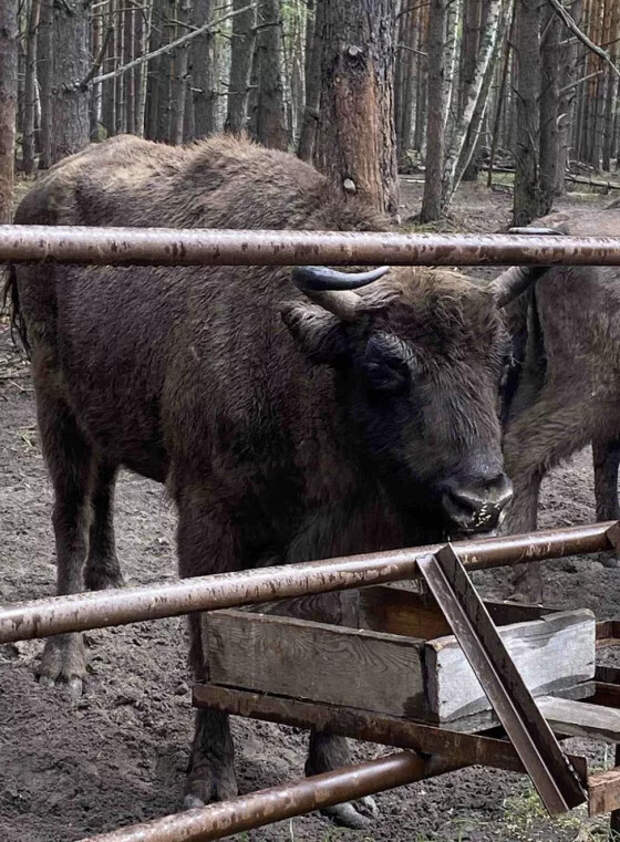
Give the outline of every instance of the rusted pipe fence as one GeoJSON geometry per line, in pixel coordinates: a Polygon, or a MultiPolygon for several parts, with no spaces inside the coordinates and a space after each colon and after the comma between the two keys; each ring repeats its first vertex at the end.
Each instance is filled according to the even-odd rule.
{"type": "Polygon", "coordinates": [[[0,261],[30,262],[53,258],[59,262],[120,265],[268,265],[343,264],[376,265],[382,263],[393,265],[513,265],[517,264],[620,265],[620,237],[577,237],[545,235],[474,234],[465,235],[267,230],[189,229],[0,225],[0,261]]]}
{"type": "Polygon", "coordinates": [[[382,758],[350,766],[307,778],[297,782],[259,791],[227,801],[175,814],[80,840],[80,842],[206,842],[333,805],[420,780],[462,767],[462,763],[452,763],[407,752],[398,752],[382,758]]]}
{"type": "MultiPolygon", "coordinates": [[[[183,614],[378,584],[410,578],[416,574],[417,558],[438,552],[443,544],[421,547],[203,576],[170,583],[60,596],[0,607],[0,644],[14,641],[183,614]]],[[[456,542],[453,546],[466,569],[473,570],[520,562],[532,562],[579,553],[589,553],[614,549],[617,523],[612,521],[592,525],[540,531],[530,534],[456,542]]]]}

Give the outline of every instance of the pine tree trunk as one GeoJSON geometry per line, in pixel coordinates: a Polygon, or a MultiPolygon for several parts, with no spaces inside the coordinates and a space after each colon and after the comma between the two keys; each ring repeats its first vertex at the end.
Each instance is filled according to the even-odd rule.
{"type": "MultiPolygon", "coordinates": [[[[227,114],[225,124],[225,131],[238,135],[246,129],[251,66],[255,47],[255,25],[256,17],[255,10],[251,8],[233,18],[229,87],[227,101],[227,114]]],[[[246,0],[233,0],[233,11],[237,11],[248,5],[246,0]]]]}
{"type": "Polygon", "coordinates": [[[40,0],[32,0],[29,14],[26,51],[24,121],[23,140],[23,169],[26,174],[31,174],[35,168],[35,144],[37,68],[37,39],[40,11],[40,0]]]}
{"type": "Polygon", "coordinates": [[[425,179],[423,200],[420,218],[423,223],[440,219],[442,212],[442,181],[444,162],[445,138],[444,132],[445,120],[445,101],[443,95],[443,83],[445,72],[445,41],[447,0],[431,0],[429,9],[428,52],[427,138],[425,179]]]}
{"type": "MultiPolygon", "coordinates": [[[[212,34],[208,33],[193,40],[191,51],[191,73],[193,93],[195,132],[197,137],[204,137],[214,133],[216,129],[216,66],[215,39],[212,34]]],[[[194,26],[201,26],[211,18],[211,0],[194,0],[193,15],[194,26]]]]}
{"type": "Polygon", "coordinates": [[[317,25],[317,16],[322,10],[322,6],[318,8],[313,0],[308,0],[306,29],[305,64],[305,102],[297,154],[303,160],[310,162],[313,158],[318,122],[318,112],[320,100],[322,44],[321,35],[321,25],[317,25]]]}
{"type": "Polygon", "coordinates": [[[557,170],[559,151],[558,117],[559,113],[559,56],[560,20],[550,7],[543,16],[545,36],[541,43],[541,52],[542,58],[541,69],[540,118],[540,214],[545,215],[551,211],[557,182],[557,170]]]}
{"type": "Polygon", "coordinates": [[[517,140],[515,153],[516,163],[513,214],[513,225],[518,226],[527,225],[539,215],[540,202],[539,189],[539,97],[540,93],[539,0],[518,0],[516,15],[516,53],[518,66],[517,89],[517,140]]]}
{"type": "Polygon", "coordinates": [[[52,157],[55,162],[83,148],[89,141],[90,118],[88,92],[80,89],[77,84],[85,77],[90,67],[88,46],[89,40],[89,26],[88,9],[84,7],[82,0],[65,0],[55,6],[54,19],[54,58],[53,87],[55,91],[53,110],[53,132],[52,157]]]}
{"type": "MultiPolygon", "coordinates": [[[[136,78],[136,109],[135,118],[136,124],[135,129],[137,136],[144,136],[145,132],[145,120],[147,85],[148,62],[144,62],[135,68],[136,78]]],[[[145,11],[138,10],[136,20],[136,42],[138,55],[143,55],[147,52],[148,36],[150,31],[152,7],[149,2],[148,7],[145,11]]]]}
{"type": "Polygon", "coordinates": [[[407,162],[407,154],[411,144],[414,102],[415,80],[414,70],[415,62],[415,47],[416,35],[415,16],[413,10],[402,14],[400,19],[399,38],[399,49],[397,53],[398,69],[395,91],[398,95],[395,105],[395,117],[397,140],[397,158],[400,166],[405,166],[407,162]]]}
{"type": "MultiPolygon", "coordinates": [[[[578,45],[575,39],[566,39],[567,43],[561,45],[559,54],[561,87],[559,96],[558,113],[558,156],[555,171],[556,178],[555,185],[555,195],[562,195],[566,192],[565,183],[565,174],[568,163],[568,154],[572,135],[577,123],[577,88],[573,87],[577,75],[578,45]]],[[[571,7],[571,13],[578,26],[581,22],[581,0],[577,0],[571,7]]]]}
{"type": "Polygon", "coordinates": [[[53,107],[52,87],[53,67],[53,6],[54,0],[42,0],[41,5],[38,38],[37,37],[38,68],[40,83],[41,116],[40,139],[40,153],[39,168],[48,169],[52,163],[53,107]]]}
{"type": "Polygon", "coordinates": [[[278,0],[262,0],[259,4],[257,45],[258,59],[258,90],[256,135],[259,142],[267,146],[279,149],[286,149],[288,144],[281,73],[282,41],[282,26],[278,0]]]}
{"type": "Polygon", "coordinates": [[[329,0],[319,0],[323,10],[320,15],[322,48],[321,79],[321,96],[315,157],[316,164],[345,195],[354,192],[364,197],[380,210],[395,217],[398,213],[398,187],[393,107],[394,43],[394,4],[388,0],[358,0],[346,3],[334,3],[329,0]]]}
{"type": "Polygon", "coordinates": [[[18,45],[17,0],[3,0],[0,4],[0,224],[11,222],[13,197],[18,79],[18,45]]]}

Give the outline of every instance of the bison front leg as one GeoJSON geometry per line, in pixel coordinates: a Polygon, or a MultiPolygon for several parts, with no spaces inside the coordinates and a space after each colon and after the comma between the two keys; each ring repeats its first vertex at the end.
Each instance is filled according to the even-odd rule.
{"type": "MultiPolygon", "coordinates": [[[[190,490],[183,489],[177,497],[179,512],[179,523],[177,536],[180,576],[187,577],[229,571],[239,567],[238,556],[234,529],[222,508],[213,506],[209,497],[202,489],[190,490]]],[[[215,710],[201,709],[196,713],[195,728],[185,792],[184,804],[188,808],[197,807],[216,800],[224,800],[237,796],[237,784],[234,769],[234,750],[228,715],[215,710]]],[[[190,663],[196,682],[208,681],[209,673],[207,655],[207,627],[201,615],[192,615],[189,619],[190,647],[190,663]]]]}
{"type": "MultiPolygon", "coordinates": [[[[351,763],[351,757],[347,739],[327,732],[312,729],[310,737],[308,756],[305,767],[306,775],[310,776],[333,770],[351,763]]],[[[379,813],[376,803],[372,797],[365,797],[354,802],[346,802],[326,808],[322,811],[338,824],[354,829],[366,828],[379,813]]]]}
{"type": "MultiPolygon", "coordinates": [[[[54,490],[53,524],[56,548],[57,580],[57,594],[77,593],[83,590],[83,567],[87,550],[87,540],[90,517],[90,490],[93,460],[91,448],[83,437],[69,408],[62,402],[51,399],[38,389],[38,410],[43,452],[49,468],[54,490]]],[[[81,695],[86,666],[82,634],[68,633],[51,637],[46,643],[38,671],[40,683],[47,686],[55,686],[59,681],[67,684],[73,697],[81,695]]]]}
{"type": "MultiPolygon", "coordinates": [[[[597,521],[601,522],[620,519],[618,500],[618,473],[620,462],[620,439],[595,440],[592,443],[595,486],[596,510],[597,521]]],[[[604,566],[617,567],[618,559],[615,553],[601,553],[598,558],[604,566]]]]}

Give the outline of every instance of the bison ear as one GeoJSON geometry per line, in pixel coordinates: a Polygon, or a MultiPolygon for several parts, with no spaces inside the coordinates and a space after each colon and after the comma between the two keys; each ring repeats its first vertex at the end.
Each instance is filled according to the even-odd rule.
{"type": "Polygon", "coordinates": [[[297,303],[292,303],[283,306],[281,310],[282,319],[303,353],[314,363],[336,365],[344,361],[347,355],[348,345],[345,329],[341,320],[321,308],[297,303]]]}

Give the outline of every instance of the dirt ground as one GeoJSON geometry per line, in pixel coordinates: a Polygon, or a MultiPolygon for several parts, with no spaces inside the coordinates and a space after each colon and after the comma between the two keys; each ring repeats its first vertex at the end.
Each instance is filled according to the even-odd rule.
{"type": "MultiPolygon", "coordinates": [[[[74,703],[60,691],[40,688],[32,677],[42,644],[37,641],[0,646],[0,842],[64,842],[179,810],[192,726],[185,621],[178,618],[87,633],[89,672],[85,695],[74,703]]],[[[376,796],[382,816],[370,830],[358,833],[339,829],[315,814],[238,836],[252,841],[349,842],[512,841],[577,842],[608,839],[604,820],[588,821],[582,808],[561,820],[548,820],[525,777],[475,768],[376,796]]],[[[46,596],[54,592],[54,553],[50,518],[52,495],[38,444],[33,393],[26,366],[12,350],[6,321],[0,324],[0,604],[46,596]]],[[[174,513],[158,485],[125,473],[118,485],[116,517],[119,554],[128,584],[168,581],[175,576],[174,513]]],[[[233,726],[237,747],[237,767],[241,792],[248,792],[302,776],[306,735],[298,730],[236,719],[233,726]]],[[[549,602],[563,607],[590,607],[602,618],[618,616],[620,572],[584,558],[570,558],[545,565],[549,602]]],[[[583,451],[544,481],[540,526],[560,526],[594,521],[590,451],[583,451]]],[[[509,222],[510,195],[474,186],[459,196],[451,229],[498,231],[509,222]]],[[[606,747],[573,740],[571,749],[587,752],[600,767],[613,757],[606,747]]],[[[581,215],[596,214],[606,200],[583,197],[564,204],[581,215]]],[[[420,186],[405,182],[403,220],[419,208],[420,186]]],[[[483,588],[494,596],[507,596],[506,574],[496,573],[486,576],[483,588]]],[[[375,756],[385,751],[376,746],[360,746],[358,756],[375,756]]]]}

